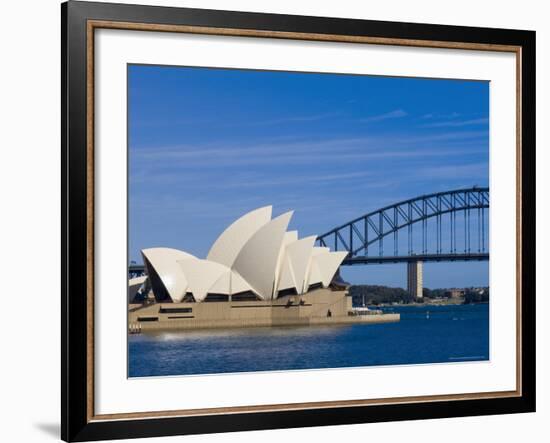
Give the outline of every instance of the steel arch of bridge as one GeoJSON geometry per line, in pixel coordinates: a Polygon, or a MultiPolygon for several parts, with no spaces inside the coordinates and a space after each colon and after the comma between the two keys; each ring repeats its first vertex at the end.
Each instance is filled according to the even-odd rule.
{"type": "Polygon", "coordinates": [[[348,251],[349,254],[343,264],[361,264],[418,261],[436,261],[487,260],[490,254],[486,245],[488,224],[489,188],[474,187],[466,189],[461,189],[424,195],[404,201],[373,211],[317,237],[320,246],[328,246],[335,251],[348,251]],[[429,219],[435,219],[435,251],[428,251],[428,235],[434,235],[428,228],[429,219]],[[415,252],[413,226],[421,225],[422,248],[419,252],[415,252]],[[399,232],[406,229],[408,252],[404,255],[399,253],[399,232]],[[449,223],[448,237],[450,245],[449,249],[444,250],[443,216],[449,214],[445,218],[449,223]],[[393,255],[384,255],[384,239],[389,236],[393,236],[393,255]],[[378,243],[378,254],[372,254],[372,246],[378,243]],[[461,240],[456,238],[459,228],[464,236],[461,240]]]}

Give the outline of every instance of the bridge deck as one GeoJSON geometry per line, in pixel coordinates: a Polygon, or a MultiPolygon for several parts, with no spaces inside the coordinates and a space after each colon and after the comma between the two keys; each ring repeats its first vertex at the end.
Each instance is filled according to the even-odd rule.
{"type": "Polygon", "coordinates": [[[489,253],[477,253],[455,254],[448,253],[450,254],[423,254],[407,256],[358,256],[347,259],[343,262],[343,265],[370,264],[399,263],[404,263],[417,261],[428,262],[469,261],[482,261],[489,260],[489,253]]]}

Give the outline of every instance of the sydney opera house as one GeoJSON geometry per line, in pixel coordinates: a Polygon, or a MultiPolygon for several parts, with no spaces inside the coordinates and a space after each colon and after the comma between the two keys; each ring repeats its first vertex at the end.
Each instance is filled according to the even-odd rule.
{"type": "MultiPolygon", "coordinates": [[[[342,323],[375,320],[374,316],[356,316],[346,286],[337,276],[339,268],[346,256],[347,252],[331,252],[328,248],[315,246],[316,236],[299,238],[297,231],[286,231],[293,212],[288,212],[272,219],[272,207],[267,206],[245,214],[228,227],[212,245],[205,260],[183,251],[169,248],[153,248],[141,250],[146,274],[129,281],[129,323],[138,329],[232,327],[342,323]]],[[[396,320],[387,316],[376,316],[388,321],[396,320]]]]}

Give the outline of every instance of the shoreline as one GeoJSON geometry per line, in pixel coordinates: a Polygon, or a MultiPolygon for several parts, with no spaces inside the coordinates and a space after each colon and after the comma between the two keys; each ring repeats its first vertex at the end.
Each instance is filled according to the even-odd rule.
{"type": "Polygon", "coordinates": [[[424,302],[420,303],[416,302],[408,303],[381,303],[377,305],[366,305],[370,308],[395,307],[401,307],[412,306],[416,307],[429,306],[457,306],[476,305],[489,304],[489,301],[483,302],[478,302],[466,303],[463,301],[458,300],[456,301],[429,302],[424,302]]]}

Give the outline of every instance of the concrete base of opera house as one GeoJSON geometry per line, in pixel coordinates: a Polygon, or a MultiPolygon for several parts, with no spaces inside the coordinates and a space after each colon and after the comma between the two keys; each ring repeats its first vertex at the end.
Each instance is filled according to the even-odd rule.
{"type": "Polygon", "coordinates": [[[130,332],[167,329],[203,329],[281,326],[336,325],[348,324],[396,322],[400,320],[400,314],[387,314],[374,311],[368,315],[357,315],[352,306],[352,301],[347,291],[320,288],[301,295],[288,295],[269,301],[234,301],[191,303],[158,303],[139,305],[130,305],[128,317],[130,332]]]}

